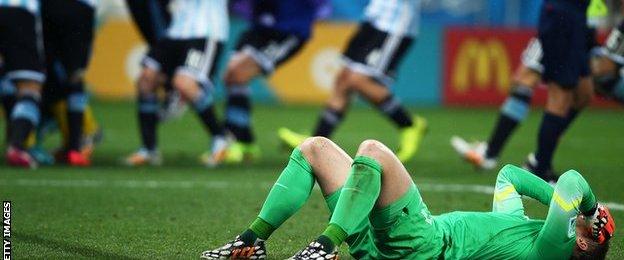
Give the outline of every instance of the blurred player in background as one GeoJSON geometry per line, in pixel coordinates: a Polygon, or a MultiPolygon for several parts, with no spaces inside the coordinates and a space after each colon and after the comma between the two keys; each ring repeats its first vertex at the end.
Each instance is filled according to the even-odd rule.
{"type": "Polygon", "coordinates": [[[208,156],[201,158],[206,165],[215,165],[223,161],[226,155],[227,141],[224,134],[225,130],[216,116],[214,109],[213,85],[210,78],[216,70],[216,63],[222,48],[223,42],[227,40],[229,26],[227,4],[225,0],[198,1],[192,0],[173,0],[172,5],[172,20],[167,30],[166,36],[153,46],[143,61],[143,70],[137,83],[138,91],[138,116],[142,145],[140,149],[126,158],[125,163],[132,166],[150,164],[155,165],[160,164],[161,158],[157,146],[158,105],[157,88],[160,84],[159,74],[163,73],[185,100],[192,104],[203,124],[209,131],[212,136],[212,144],[208,156]]]}
{"type": "MultiPolygon", "coordinates": [[[[13,107],[15,102],[15,95],[16,89],[14,83],[10,80],[0,77],[0,101],[2,106],[2,110],[4,118],[9,118],[13,107]]],[[[9,143],[9,128],[8,121],[5,125],[5,135],[3,139],[5,145],[9,143]]],[[[4,66],[4,59],[1,52],[0,55],[0,75],[5,75],[3,64],[4,66]]]]}
{"type": "Polygon", "coordinates": [[[353,159],[342,149],[326,138],[314,137],[306,140],[292,152],[288,163],[270,192],[257,217],[243,233],[219,248],[203,252],[201,257],[205,259],[260,259],[268,257],[265,241],[306,203],[317,182],[331,214],[328,226],[318,238],[290,259],[338,259],[338,249],[344,241],[348,244],[350,255],[355,259],[604,259],[609,249],[609,243],[615,231],[615,222],[607,207],[599,204],[588,183],[578,172],[571,170],[565,173],[555,187],[525,170],[509,165],[502,168],[497,177],[491,212],[453,212],[435,216],[430,213],[409,173],[393,152],[378,141],[368,140],[362,143],[353,159]],[[531,219],[526,216],[521,196],[528,196],[549,207],[547,217],[543,220],[531,219]]]}
{"type": "MultiPolygon", "coordinates": [[[[371,0],[365,11],[365,20],[361,24],[357,33],[353,36],[344,53],[345,67],[338,76],[325,109],[321,114],[316,127],[312,135],[330,137],[338,125],[342,122],[351,102],[354,93],[358,93],[375,106],[395,124],[400,130],[400,148],[397,153],[400,159],[405,162],[414,156],[426,129],[426,121],[419,117],[412,117],[408,111],[402,105],[398,98],[391,93],[390,87],[401,59],[405,56],[418,32],[420,7],[420,0],[371,0]]],[[[291,147],[295,147],[303,141],[306,136],[292,131],[283,127],[278,133],[283,142],[291,147]]]]}
{"type": "Polygon", "coordinates": [[[149,46],[154,46],[158,41],[166,35],[166,31],[171,19],[171,15],[167,9],[169,4],[170,0],[125,0],[126,4],[130,12],[132,18],[142,36],[149,46]]]}
{"type": "MultiPolygon", "coordinates": [[[[46,66],[48,74],[48,79],[45,84],[43,108],[57,114],[67,113],[63,115],[56,115],[57,121],[66,122],[67,130],[67,142],[58,153],[57,160],[73,166],[90,166],[90,152],[83,153],[83,143],[85,135],[85,112],[88,106],[88,98],[85,85],[84,78],[91,55],[95,26],[95,10],[98,0],[42,0],[41,13],[43,28],[46,66]],[[60,103],[65,100],[64,105],[60,103]]],[[[95,131],[88,125],[89,131],[95,131]]]]}
{"type": "MultiPolygon", "coordinates": [[[[170,0],[125,0],[133,20],[147,44],[149,49],[156,45],[159,40],[166,36],[166,30],[171,21],[171,15],[169,11],[169,6],[170,0]]],[[[171,84],[171,80],[166,80],[167,76],[161,73],[159,76],[159,84],[163,86],[160,90],[164,91],[164,101],[159,111],[159,120],[163,121],[183,115],[187,107],[181,98],[180,94],[175,90],[171,84]]]]}
{"type": "Polygon", "coordinates": [[[532,172],[546,180],[556,181],[557,177],[553,172],[552,165],[554,153],[561,137],[575,119],[582,108],[591,101],[593,94],[593,84],[590,76],[589,61],[589,51],[587,47],[587,10],[590,0],[545,0],[542,6],[538,28],[538,37],[543,49],[543,56],[541,60],[544,67],[542,77],[548,88],[548,97],[538,135],[538,143],[536,153],[530,155],[525,166],[532,172]]]}
{"type": "Polygon", "coordinates": [[[594,60],[592,68],[597,93],[608,97],[620,103],[624,104],[624,79],[622,76],[624,72],[622,68],[624,65],[624,21],[619,24],[619,26],[612,29],[606,41],[604,46],[598,49],[594,52],[598,58],[594,60]]]}
{"type": "Polygon", "coordinates": [[[253,135],[251,114],[252,114],[250,81],[260,75],[268,76],[283,63],[298,53],[310,37],[312,25],[315,20],[319,8],[326,0],[303,0],[299,1],[283,0],[252,0],[253,14],[250,29],[243,33],[236,47],[236,52],[230,59],[224,79],[227,90],[227,104],[225,115],[227,131],[231,132],[237,141],[228,148],[227,161],[231,163],[237,163],[257,157],[260,149],[254,144],[255,139],[253,135]]]}
{"type": "Polygon", "coordinates": [[[0,55],[2,59],[3,75],[0,75],[4,86],[11,85],[15,87],[15,96],[4,96],[3,101],[7,115],[10,115],[6,159],[9,165],[14,166],[33,168],[37,166],[36,160],[26,151],[25,142],[29,134],[38,126],[40,119],[39,105],[41,101],[41,95],[42,85],[45,80],[41,39],[39,29],[40,4],[38,0],[24,0],[20,1],[6,0],[0,0],[0,55]]]}
{"type": "MultiPolygon", "coordinates": [[[[454,136],[451,140],[452,145],[458,153],[470,163],[481,169],[493,169],[497,164],[497,159],[509,138],[517,127],[528,115],[534,91],[541,81],[545,69],[543,63],[544,50],[539,39],[534,38],[529,43],[522,55],[522,64],[518,70],[508,98],[502,105],[498,120],[488,142],[476,142],[471,144],[460,137],[454,136]]],[[[592,99],[593,86],[589,74],[589,58],[582,58],[585,65],[581,66],[581,78],[573,94],[571,107],[566,118],[565,126],[559,135],[564,132],[582,109],[589,105],[592,99]]],[[[587,11],[587,15],[596,19],[606,16],[608,11],[602,0],[592,0],[590,6],[587,11]]],[[[587,29],[580,32],[585,32],[585,45],[583,49],[588,51],[595,46],[595,30],[587,29]]],[[[540,134],[547,134],[552,126],[548,126],[553,116],[547,109],[547,114],[544,119],[543,129],[540,129],[540,134]]],[[[531,154],[527,165],[531,168],[536,168],[536,159],[531,154]]],[[[559,104],[564,101],[549,99],[552,111],[553,104],[559,104]]],[[[556,178],[545,172],[541,172],[542,176],[550,180],[556,178]]],[[[542,148],[547,154],[552,144],[549,144],[542,148]]],[[[588,54],[578,53],[583,56],[588,54]]],[[[557,64],[550,66],[561,66],[557,64]]]]}
{"type": "Polygon", "coordinates": [[[499,116],[492,133],[488,142],[476,142],[472,144],[457,136],[453,136],[451,140],[451,144],[460,155],[469,162],[479,168],[489,170],[494,169],[497,165],[497,158],[516,128],[525,120],[528,115],[534,91],[541,82],[544,69],[541,60],[543,53],[540,42],[537,38],[532,38],[522,55],[522,62],[517,70],[508,96],[500,109],[499,116]]]}

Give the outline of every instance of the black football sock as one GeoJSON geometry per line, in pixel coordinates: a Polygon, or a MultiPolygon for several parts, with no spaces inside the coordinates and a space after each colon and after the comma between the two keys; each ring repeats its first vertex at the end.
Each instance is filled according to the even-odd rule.
{"type": "Polygon", "coordinates": [[[139,104],[138,112],[140,132],[141,136],[142,143],[144,148],[150,151],[155,151],[157,148],[157,135],[158,113],[159,107],[158,100],[155,94],[140,94],[138,102],[139,104]]]}
{"type": "Polygon", "coordinates": [[[568,113],[568,114],[566,118],[566,123],[564,128],[562,132],[562,136],[567,131],[578,116],[580,112],[580,110],[572,108],[568,113]]]}
{"type": "Polygon", "coordinates": [[[16,102],[11,114],[11,119],[9,127],[11,128],[10,132],[9,141],[10,145],[21,149],[25,149],[24,144],[28,136],[38,124],[40,119],[40,112],[39,108],[40,96],[38,93],[28,93],[17,98],[16,102]]]}
{"type": "Polygon", "coordinates": [[[385,99],[385,100],[378,104],[376,104],[377,108],[393,122],[394,122],[397,127],[402,128],[409,127],[413,125],[413,121],[408,111],[402,106],[400,101],[396,98],[391,95],[385,99]]]}
{"type": "Polygon", "coordinates": [[[2,99],[1,99],[4,112],[7,118],[8,118],[11,113],[12,109],[14,106],[16,102],[16,100],[15,96],[11,95],[6,95],[8,96],[2,96],[2,99]]]}
{"type": "Polygon", "coordinates": [[[217,117],[214,108],[213,101],[213,97],[205,90],[193,101],[193,105],[197,113],[203,124],[213,136],[224,136],[224,129],[217,117]]]}
{"type": "Polygon", "coordinates": [[[330,137],[334,131],[337,126],[343,121],[344,117],[344,111],[336,110],[327,106],[323,112],[320,117],[315,131],[313,136],[317,136],[330,137]]]}
{"type": "Polygon", "coordinates": [[[67,100],[68,104],[67,114],[68,114],[68,130],[69,135],[68,140],[68,150],[79,151],[81,148],[81,141],[83,134],[83,127],[84,113],[87,103],[87,96],[82,89],[85,89],[77,86],[69,95],[67,100]]]}
{"type": "MultiPolygon", "coordinates": [[[[4,95],[6,96],[2,96],[2,104],[4,112],[5,118],[10,118],[11,113],[16,101],[16,99],[14,95],[4,95]]],[[[9,123],[5,124],[5,140],[3,140],[7,143],[9,142],[10,130],[9,123]]]]}
{"type": "Polygon", "coordinates": [[[210,132],[213,136],[224,136],[224,129],[220,123],[219,123],[218,119],[214,110],[214,106],[211,106],[198,113],[198,114],[201,119],[201,120],[204,125],[210,132]]]}
{"type": "Polygon", "coordinates": [[[527,117],[533,93],[530,87],[523,86],[515,86],[507,99],[502,106],[497,123],[489,139],[485,157],[491,159],[497,158],[511,135],[520,123],[527,117]]]}
{"type": "Polygon", "coordinates": [[[517,127],[520,122],[503,114],[500,114],[494,130],[488,142],[485,156],[489,159],[494,159],[498,157],[502,149],[510,136],[517,127]]]}
{"type": "Polygon", "coordinates": [[[536,158],[538,163],[536,171],[536,174],[541,175],[552,169],[552,161],[554,152],[559,141],[559,139],[566,126],[567,122],[566,117],[561,117],[545,111],[544,113],[538,136],[538,148],[536,154],[536,158]]]}
{"type": "Polygon", "coordinates": [[[254,137],[251,126],[251,113],[250,86],[234,86],[228,88],[228,94],[226,109],[226,127],[235,137],[237,141],[248,144],[253,143],[255,138],[254,137]]]}

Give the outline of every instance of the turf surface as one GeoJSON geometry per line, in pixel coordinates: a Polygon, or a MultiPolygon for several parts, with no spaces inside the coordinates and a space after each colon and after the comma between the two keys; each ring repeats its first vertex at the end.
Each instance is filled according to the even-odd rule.
{"type": "MultiPolygon", "coordinates": [[[[317,117],[318,107],[259,107],[255,112],[255,124],[263,154],[262,160],[249,165],[208,169],[198,165],[197,156],[207,148],[206,135],[192,114],[188,113],[180,120],[167,123],[160,130],[160,141],[165,163],[162,167],[130,168],[119,166],[119,159],[137,148],[138,142],[134,106],[128,103],[96,103],[95,111],[105,129],[105,139],[94,155],[95,166],[88,169],[72,169],[60,166],[42,168],[36,171],[13,170],[0,165],[0,199],[13,201],[13,241],[15,258],[196,258],[201,251],[218,246],[244,229],[257,213],[271,185],[285,164],[288,152],[281,150],[274,132],[280,126],[288,126],[298,130],[310,130],[317,117]]],[[[460,134],[467,138],[482,139],[488,135],[496,113],[494,109],[414,109],[429,120],[430,130],[418,156],[407,165],[416,183],[423,185],[423,197],[434,214],[455,210],[490,210],[491,195],[482,193],[479,185],[493,185],[496,172],[477,172],[457,158],[449,144],[450,135],[460,134]],[[459,189],[439,190],[451,184],[459,184],[459,189]],[[466,186],[476,189],[467,191],[466,186]]],[[[591,110],[583,114],[562,140],[556,162],[557,170],[575,168],[585,175],[600,200],[624,204],[624,159],[623,114],[621,110],[591,110]]],[[[283,259],[293,254],[323,230],[329,214],[319,193],[315,191],[313,196],[305,207],[274,234],[268,245],[270,259],[283,259]]],[[[396,146],[396,130],[375,111],[365,108],[358,108],[348,115],[346,123],[340,128],[334,139],[350,153],[355,151],[359,142],[367,138],[380,139],[392,147],[396,146]]],[[[535,111],[512,139],[501,161],[520,164],[535,145],[537,126],[541,116],[535,111]]],[[[609,255],[611,259],[624,259],[624,228],[619,228],[609,255]]],[[[535,218],[544,217],[545,208],[532,201],[527,201],[528,213],[535,218]]],[[[613,210],[617,222],[624,226],[624,210],[613,210]]],[[[53,138],[49,142],[51,147],[59,139],[53,138]]]]}

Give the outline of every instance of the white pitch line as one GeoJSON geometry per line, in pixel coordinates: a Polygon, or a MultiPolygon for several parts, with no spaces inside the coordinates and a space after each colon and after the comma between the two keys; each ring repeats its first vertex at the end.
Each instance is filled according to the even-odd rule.
{"type": "MultiPolygon", "coordinates": [[[[119,180],[115,181],[103,180],[76,180],[42,179],[24,179],[6,180],[0,180],[0,186],[40,187],[77,188],[108,188],[112,187],[117,188],[142,189],[191,189],[196,188],[219,189],[226,189],[231,187],[232,182],[226,181],[167,181],[145,180],[119,180]]],[[[424,183],[420,183],[416,185],[420,191],[429,192],[464,192],[490,195],[494,194],[494,187],[486,185],[460,184],[424,183]]],[[[270,188],[273,184],[265,181],[263,182],[256,182],[236,183],[236,187],[251,188],[270,188]]],[[[620,211],[624,211],[624,204],[613,202],[602,202],[612,210],[620,211]]]]}

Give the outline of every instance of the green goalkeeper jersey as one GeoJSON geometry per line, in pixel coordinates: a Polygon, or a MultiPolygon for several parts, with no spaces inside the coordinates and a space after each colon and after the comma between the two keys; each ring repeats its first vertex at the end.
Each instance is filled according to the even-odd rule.
{"type": "Polygon", "coordinates": [[[444,246],[442,255],[447,259],[484,259],[488,258],[505,259],[569,259],[575,246],[576,230],[576,218],[579,213],[588,211],[595,207],[596,200],[588,184],[577,171],[569,171],[562,175],[558,183],[554,189],[544,181],[532,174],[514,166],[506,166],[500,171],[496,185],[492,212],[454,212],[434,217],[434,225],[442,237],[444,246]],[[545,220],[532,220],[525,216],[521,198],[522,195],[533,198],[550,207],[545,220]]]}
{"type": "Polygon", "coordinates": [[[579,213],[589,211],[596,206],[596,200],[588,184],[577,171],[569,171],[561,176],[555,188],[536,176],[520,168],[509,165],[503,168],[498,175],[493,202],[492,212],[453,212],[432,217],[415,186],[402,198],[388,208],[372,212],[369,217],[371,224],[363,223],[361,231],[348,239],[351,255],[357,259],[569,259],[575,246],[576,230],[576,218],[579,213]],[[525,214],[521,196],[531,197],[550,207],[545,220],[531,220],[525,214]]]}

